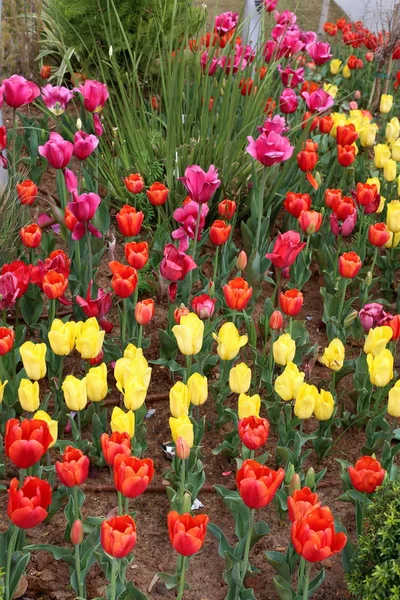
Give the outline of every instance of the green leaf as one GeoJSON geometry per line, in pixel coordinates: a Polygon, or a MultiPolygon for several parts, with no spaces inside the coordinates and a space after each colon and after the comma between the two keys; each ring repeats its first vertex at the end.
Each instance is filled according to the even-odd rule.
{"type": "Polygon", "coordinates": [[[284,579],[281,575],[276,575],[273,580],[274,587],[278,595],[281,600],[295,600],[296,595],[292,587],[289,582],[284,579]]]}

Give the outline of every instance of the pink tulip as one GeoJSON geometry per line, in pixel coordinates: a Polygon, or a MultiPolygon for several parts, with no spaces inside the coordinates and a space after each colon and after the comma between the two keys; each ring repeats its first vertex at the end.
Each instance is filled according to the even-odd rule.
{"type": "Polygon", "coordinates": [[[287,32],[285,36],[278,40],[279,44],[279,57],[284,57],[289,58],[301,52],[304,48],[304,43],[301,39],[300,32],[296,29],[292,29],[287,32]]]}
{"type": "Polygon", "coordinates": [[[222,35],[236,28],[237,24],[238,24],[239,14],[235,12],[227,11],[216,16],[215,21],[214,29],[218,34],[222,35]]]}
{"type": "Polygon", "coordinates": [[[73,143],[63,139],[61,135],[53,131],[50,135],[49,139],[43,146],[39,146],[38,150],[40,155],[47,159],[50,164],[56,169],[64,169],[70,161],[73,151],[73,143]]]}
{"type": "Polygon", "coordinates": [[[274,10],[278,3],[278,0],[264,0],[264,5],[265,9],[267,12],[271,12],[274,10]]]}
{"type": "Polygon", "coordinates": [[[277,42],[281,42],[285,35],[289,33],[292,37],[294,36],[300,39],[301,31],[297,25],[293,24],[291,25],[287,23],[283,22],[284,23],[277,23],[273,28],[271,32],[271,37],[277,42]]]}
{"type": "Polygon", "coordinates": [[[208,65],[208,76],[212,76],[216,73],[219,62],[218,58],[215,56],[213,56],[209,64],[209,54],[207,51],[202,53],[200,62],[203,72],[206,72],[208,65]]]}
{"type": "Polygon", "coordinates": [[[98,137],[101,137],[103,134],[103,126],[100,118],[98,114],[94,114],[93,117],[93,124],[95,132],[98,137]]]}
{"type": "Polygon", "coordinates": [[[284,86],[292,88],[296,87],[300,84],[304,82],[304,68],[293,69],[289,67],[282,69],[281,65],[278,65],[278,70],[281,76],[281,80],[284,86]]]}
{"type": "Polygon", "coordinates": [[[214,165],[211,165],[206,173],[199,165],[194,165],[186,168],[184,177],[178,178],[186,188],[191,199],[201,204],[208,202],[219,187],[221,183],[218,177],[218,172],[214,165]]]}
{"type": "Polygon", "coordinates": [[[43,101],[46,107],[53,113],[57,116],[63,114],[66,108],[68,103],[74,96],[74,92],[63,86],[53,86],[48,84],[42,88],[41,93],[43,101]]]}
{"type": "Polygon", "coordinates": [[[6,272],[2,275],[0,275],[0,310],[2,311],[10,308],[14,306],[19,294],[18,279],[12,272],[6,272]]]}
{"type": "Polygon", "coordinates": [[[324,64],[332,58],[331,48],[329,43],[322,42],[313,42],[308,44],[306,48],[310,56],[314,62],[318,65],[324,64]]]}
{"type": "Polygon", "coordinates": [[[306,32],[302,31],[300,36],[302,41],[303,42],[305,47],[306,47],[317,42],[317,34],[313,31],[308,31],[306,32]]]}
{"type": "Polygon", "coordinates": [[[297,19],[297,17],[294,13],[287,9],[286,9],[280,13],[277,11],[275,12],[274,17],[275,21],[279,24],[284,24],[292,26],[296,23],[297,19]]]}
{"type": "Polygon", "coordinates": [[[287,160],[292,157],[294,147],[290,145],[290,140],[271,130],[271,132],[267,134],[261,134],[255,141],[250,135],[248,138],[249,144],[245,150],[255,159],[265,166],[271,166],[287,160]]]}
{"type": "Polygon", "coordinates": [[[257,127],[258,131],[261,133],[267,134],[272,131],[279,134],[286,132],[289,129],[287,128],[285,118],[277,114],[273,117],[267,118],[262,126],[257,127]]]}
{"type": "Polygon", "coordinates": [[[191,257],[180,251],[171,243],[168,243],[164,249],[164,257],[160,264],[160,272],[162,277],[170,282],[168,293],[171,301],[175,300],[177,289],[177,281],[183,280],[186,276],[188,272],[196,268],[197,266],[195,262],[191,257]]]}
{"type": "Polygon", "coordinates": [[[200,204],[192,200],[188,202],[184,202],[182,206],[175,210],[172,217],[183,226],[172,232],[173,239],[180,239],[179,250],[185,252],[189,246],[189,239],[194,239],[195,235],[198,213],[201,209],[201,214],[198,231],[198,239],[201,239],[201,233],[204,227],[206,217],[209,211],[207,204],[200,204]]]}
{"type": "Polygon", "coordinates": [[[87,79],[86,81],[74,90],[82,94],[85,109],[93,113],[101,112],[109,96],[108,90],[106,84],[100,82],[95,80],[91,80],[87,79]]]}
{"type": "Polygon", "coordinates": [[[274,61],[278,58],[279,58],[279,47],[277,43],[273,40],[267,40],[263,50],[263,54],[265,61],[269,63],[269,62],[274,61]]]}
{"type": "Polygon", "coordinates": [[[76,176],[71,170],[67,169],[65,169],[64,174],[64,176],[66,187],[69,193],[74,194],[78,193],[77,192],[78,186],[78,180],[76,176]]]}
{"type": "Polygon", "coordinates": [[[298,99],[295,93],[292,89],[288,88],[284,89],[279,99],[279,106],[281,111],[285,114],[289,114],[293,113],[297,110],[298,104],[298,99]]]}
{"type": "Polygon", "coordinates": [[[368,333],[371,328],[379,326],[388,325],[392,319],[392,315],[386,313],[383,306],[379,303],[374,302],[372,303],[365,304],[363,308],[359,312],[359,316],[361,324],[365,332],[368,333]]]}
{"type": "Polygon", "coordinates": [[[340,236],[345,237],[349,236],[353,231],[355,227],[357,220],[357,212],[355,209],[354,212],[347,217],[341,224],[338,218],[335,213],[331,213],[329,218],[331,231],[333,232],[336,237],[340,236]]]}
{"type": "Polygon", "coordinates": [[[40,88],[35,84],[18,75],[12,75],[10,78],[3,80],[0,90],[0,108],[4,100],[12,109],[17,109],[23,106],[32,103],[40,94],[40,88]]]}
{"type": "Polygon", "coordinates": [[[212,299],[208,294],[202,294],[202,295],[194,297],[192,301],[192,308],[199,318],[203,320],[210,318],[213,314],[215,309],[216,299],[212,299]]]}
{"type": "Polygon", "coordinates": [[[101,327],[109,334],[113,328],[113,324],[106,319],[106,315],[110,312],[112,304],[112,292],[105,293],[103,289],[98,288],[96,298],[91,298],[91,293],[93,281],[90,281],[85,298],[78,295],[75,299],[77,304],[81,307],[84,313],[88,318],[93,317],[97,318],[101,327]]]}
{"type": "Polygon", "coordinates": [[[85,193],[74,197],[74,201],[69,203],[67,207],[77,220],[78,221],[75,226],[72,233],[72,239],[75,241],[80,240],[85,234],[88,231],[96,237],[102,237],[101,233],[89,222],[94,216],[101,201],[100,197],[94,193],[85,193]]]}
{"type": "Polygon", "coordinates": [[[290,230],[282,234],[280,232],[276,239],[271,253],[266,254],[266,258],[268,258],[277,269],[284,269],[290,267],[294,262],[301,250],[306,246],[306,242],[301,242],[300,233],[290,230]]]}
{"type": "Polygon", "coordinates": [[[97,147],[99,143],[98,139],[95,135],[87,133],[83,131],[77,131],[74,136],[74,142],[73,155],[80,160],[84,160],[88,158],[94,151],[97,147]]]}
{"type": "Polygon", "coordinates": [[[319,89],[312,92],[311,94],[305,91],[300,95],[305,99],[308,109],[314,112],[323,112],[327,110],[334,104],[334,100],[328,93],[321,89],[319,89]]]}

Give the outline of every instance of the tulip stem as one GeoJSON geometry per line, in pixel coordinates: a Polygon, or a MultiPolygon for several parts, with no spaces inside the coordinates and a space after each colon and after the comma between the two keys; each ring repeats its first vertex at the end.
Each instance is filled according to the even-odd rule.
{"type": "Polygon", "coordinates": [[[82,268],[81,265],[81,257],[80,246],[80,242],[79,240],[75,242],[74,247],[74,258],[76,258],[77,268],[77,276],[80,281],[82,268]]]}
{"type": "Polygon", "coordinates": [[[85,596],[85,592],[83,584],[81,580],[81,571],[80,550],[80,544],[75,545],[75,554],[74,552],[75,561],[76,577],[78,585],[78,593],[80,598],[84,598],[85,596]]]}
{"type": "Polygon", "coordinates": [[[186,384],[191,374],[192,364],[192,359],[193,359],[192,355],[186,355],[186,384]]]}
{"type": "Polygon", "coordinates": [[[73,512],[75,516],[75,520],[80,520],[81,518],[79,503],[78,488],[77,484],[76,485],[72,487],[72,492],[73,508],[73,512]]]}
{"type": "Polygon", "coordinates": [[[110,588],[111,586],[110,593],[110,600],[116,600],[116,580],[117,564],[117,560],[113,556],[112,560],[111,571],[110,588]]]}
{"type": "Polygon", "coordinates": [[[303,600],[308,600],[308,592],[309,588],[310,574],[312,566],[311,562],[307,562],[306,565],[305,575],[304,579],[303,596],[303,600]]]}
{"type": "Polygon", "coordinates": [[[139,325],[139,330],[138,334],[137,347],[140,348],[141,348],[142,341],[143,327],[142,325],[139,325]]]}
{"type": "Polygon", "coordinates": [[[344,306],[346,293],[348,282],[347,278],[343,278],[342,281],[342,290],[339,307],[338,314],[338,321],[341,322],[342,314],[344,306]]]}
{"type": "Polygon", "coordinates": [[[273,307],[275,307],[275,301],[276,303],[276,307],[278,307],[279,302],[279,298],[277,298],[279,289],[280,289],[281,276],[282,270],[278,268],[276,270],[275,285],[272,297],[271,298],[271,302],[273,307]]]}
{"type": "Polygon", "coordinates": [[[50,299],[49,308],[49,330],[51,329],[51,325],[55,318],[56,308],[56,299],[50,299]]]}
{"type": "Polygon", "coordinates": [[[181,566],[180,581],[178,594],[177,599],[178,600],[182,600],[184,594],[185,586],[185,580],[187,565],[187,558],[188,557],[184,556],[182,557],[181,566]]]}
{"type": "Polygon", "coordinates": [[[267,169],[264,167],[261,180],[261,186],[259,191],[260,195],[258,206],[259,209],[258,216],[256,235],[254,248],[259,252],[259,246],[261,230],[262,219],[264,214],[264,193],[266,181],[267,173],[267,169]]]}
{"type": "Polygon", "coordinates": [[[123,496],[120,491],[119,493],[118,491],[118,515],[121,516],[123,515],[123,496]]]}
{"type": "Polygon", "coordinates": [[[186,462],[185,460],[181,460],[180,476],[180,480],[179,495],[181,503],[181,509],[182,511],[184,501],[185,487],[186,466],[186,462]]]}
{"type": "Polygon", "coordinates": [[[86,235],[88,251],[88,271],[89,275],[88,284],[93,280],[93,260],[91,244],[91,236],[89,231],[86,226],[86,235]]]}
{"type": "Polygon", "coordinates": [[[293,326],[293,319],[290,315],[289,322],[289,333],[292,338],[293,326]]]}
{"type": "Polygon", "coordinates": [[[129,497],[125,497],[124,508],[124,510],[125,514],[129,514],[129,497]]]}
{"type": "Polygon", "coordinates": [[[249,560],[249,556],[251,547],[251,542],[254,524],[255,509],[250,509],[250,514],[248,530],[245,548],[244,552],[243,565],[242,576],[241,574],[242,587],[243,589],[245,577],[247,573],[249,560]]]}
{"type": "Polygon", "coordinates": [[[12,528],[12,531],[10,539],[7,550],[6,571],[5,599],[6,600],[11,600],[12,597],[10,593],[11,568],[12,562],[12,557],[14,552],[16,540],[18,535],[18,527],[14,525],[12,528]]]}
{"type": "Polygon", "coordinates": [[[125,298],[123,300],[122,318],[121,321],[121,330],[120,335],[121,333],[121,339],[122,351],[124,351],[126,342],[126,330],[127,310],[127,302],[125,298]]]}
{"type": "Polygon", "coordinates": [[[78,410],[76,414],[77,418],[77,425],[78,433],[78,437],[79,443],[81,440],[81,417],[80,410],[78,410]]]}
{"type": "MultiPolygon", "coordinates": [[[[215,284],[215,282],[217,274],[218,267],[219,253],[220,246],[218,244],[216,247],[214,259],[213,270],[213,275],[212,280],[214,283],[215,284]]],[[[214,286],[214,294],[212,295],[215,295],[215,285],[214,286]]]]}

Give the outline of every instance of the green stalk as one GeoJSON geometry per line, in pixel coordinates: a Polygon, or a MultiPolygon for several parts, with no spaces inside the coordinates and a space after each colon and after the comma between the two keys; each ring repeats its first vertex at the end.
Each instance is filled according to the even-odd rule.
{"type": "Polygon", "coordinates": [[[127,310],[127,301],[125,297],[122,302],[123,302],[122,318],[121,323],[121,330],[120,335],[121,339],[122,351],[125,349],[126,339],[126,330],[127,310]]]}
{"type": "Polygon", "coordinates": [[[80,512],[79,502],[78,491],[78,486],[76,485],[72,487],[73,507],[73,512],[75,516],[75,520],[80,520],[81,517],[80,512]]]}
{"type": "Polygon", "coordinates": [[[85,590],[83,584],[81,580],[81,571],[80,550],[80,544],[75,545],[75,566],[76,574],[78,585],[78,593],[80,598],[84,598],[85,596],[85,590]]]}
{"type": "Polygon", "coordinates": [[[49,308],[49,316],[48,327],[50,331],[52,323],[53,322],[55,318],[56,308],[56,304],[57,300],[55,299],[50,299],[49,308]]]}
{"type": "Polygon", "coordinates": [[[346,293],[348,282],[347,278],[343,278],[342,289],[343,287],[340,301],[338,313],[338,317],[337,317],[339,322],[341,321],[344,305],[346,293]]]}
{"type": "Polygon", "coordinates": [[[191,355],[186,355],[186,374],[185,372],[186,382],[185,382],[186,384],[191,374],[192,364],[193,356],[191,355]]]}
{"type": "Polygon", "coordinates": [[[118,496],[118,515],[121,516],[123,515],[123,495],[119,491],[117,492],[118,496]]]}
{"type": "MultiPolygon", "coordinates": [[[[213,267],[213,274],[212,281],[214,282],[214,286],[215,288],[216,275],[217,277],[218,263],[220,246],[216,246],[213,267]]],[[[214,296],[215,294],[215,289],[214,291],[214,296]]]]}
{"type": "Polygon", "coordinates": [[[11,572],[12,556],[14,552],[16,540],[18,535],[18,527],[14,525],[11,536],[10,542],[7,549],[6,567],[5,596],[5,600],[11,600],[10,590],[11,572]]]}
{"type": "Polygon", "coordinates": [[[140,348],[141,348],[142,341],[143,327],[142,325],[139,325],[139,330],[138,334],[137,347],[140,348]]]}
{"type": "Polygon", "coordinates": [[[246,542],[244,553],[243,564],[243,569],[241,574],[242,588],[243,589],[245,577],[248,569],[249,556],[250,552],[252,534],[254,525],[255,509],[250,509],[250,515],[249,524],[246,542]]]}
{"type": "Polygon", "coordinates": [[[111,587],[110,594],[110,600],[116,600],[116,579],[117,563],[117,559],[113,557],[112,559],[111,574],[111,578],[110,583],[111,587]]]}
{"type": "Polygon", "coordinates": [[[255,248],[258,252],[259,248],[260,237],[261,231],[261,227],[262,219],[264,215],[264,195],[267,173],[267,169],[264,167],[262,175],[260,193],[261,199],[260,197],[259,210],[255,242],[255,248]]]}
{"type": "Polygon", "coordinates": [[[185,460],[181,460],[180,478],[179,495],[181,502],[181,508],[182,510],[184,499],[185,490],[186,468],[186,462],[185,460]]]}
{"type": "Polygon", "coordinates": [[[184,596],[185,582],[186,573],[187,565],[187,557],[183,555],[181,565],[180,581],[178,593],[177,600],[182,600],[183,596],[184,596]]]}
{"type": "Polygon", "coordinates": [[[280,289],[281,277],[282,270],[277,268],[276,271],[276,278],[275,285],[272,297],[271,298],[272,306],[275,307],[275,302],[277,308],[279,303],[279,299],[277,296],[279,289],[280,289]]]}
{"type": "Polygon", "coordinates": [[[308,600],[308,592],[310,580],[310,574],[312,566],[312,564],[308,562],[307,561],[304,583],[303,600],[308,600]]]}
{"type": "Polygon", "coordinates": [[[88,273],[89,275],[87,284],[88,282],[88,285],[92,279],[93,281],[93,260],[91,244],[91,235],[89,231],[86,226],[87,249],[88,247],[88,273]]]}

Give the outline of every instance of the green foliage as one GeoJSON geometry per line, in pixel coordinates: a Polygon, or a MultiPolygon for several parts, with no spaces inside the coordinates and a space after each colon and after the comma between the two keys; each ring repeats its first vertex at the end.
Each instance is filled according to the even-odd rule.
{"type": "Polygon", "coordinates": [[[11,182],[10,182],[2,192],[0,189],[0,268],[5,263],[18,258],[18,254],[19,230],[24,223],[23,212],[22,208],[11,182]]]}
{"type": "Polygon", "coordinates": [[[356,598],[364,600],[393,600],[400,597],[400,478],[381,486],[367,509],[363,535],[359,539],[358,553],[352,564],[352,569],[347,577],[348,588],[356,598]]]}

